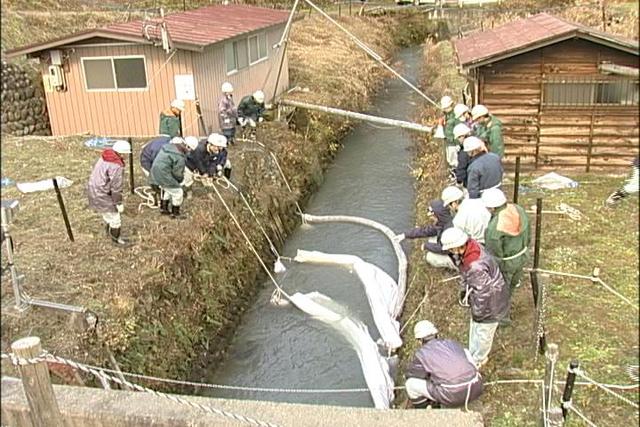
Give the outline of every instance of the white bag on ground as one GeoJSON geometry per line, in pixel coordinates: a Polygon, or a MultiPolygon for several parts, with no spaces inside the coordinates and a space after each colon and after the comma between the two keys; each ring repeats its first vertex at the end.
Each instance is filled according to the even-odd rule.
{"type": "Polygon", "coordinates": [[[573,188],[578,187],[578,182],[575,181],[567,177],[558,174],[554,172],[551,172],[544,175],[533,180],[532,184],[538,187],[551,190],[563,189],[564,188],[573,188]]]}
{"type": "Polygon", "coordinates": [[[394,318],[394,312],[398,297],[398,285],[386,272],[374,265],[366,262],[357,256],[338,254],[331,254],[315,251],[298,250],[294,261],[302,263],[337,265],[349,268],[355,272],[364,286],[366,295],[370,305],[375,324],[386,347],[390,349],[399,348],[402,344],[399,332],[399,324],[394,318]]]}
{"type": "MultiPolygon", "coordinates": [[[[24,193],[28,193],[40,191],[45,191],[54,189],[53,180],[51,179],[47,179],[35,182],[17,183],[16,186],[20,192],[24,193]]],[[[68,187],[72,185],[73,181],[61,176],[57,176],[56,178],[58,185],[60,189],[68,187]]]]}
{"type": "Polygon", "coordinates": [[[394,383],[389,374],[389,368],[384,358],[380,356],[377,346],[369,334],[365,325],[358,321],[346,316],[337,313],[330,308],[335,302],[326,296],[317,292],[306,294],[296,293],[290,297],[292,303],[307,314],[332,326],[339,332],[354,346],[361,364],[362,370],[376,409],[389,409],[394,397],[394,383]]]}

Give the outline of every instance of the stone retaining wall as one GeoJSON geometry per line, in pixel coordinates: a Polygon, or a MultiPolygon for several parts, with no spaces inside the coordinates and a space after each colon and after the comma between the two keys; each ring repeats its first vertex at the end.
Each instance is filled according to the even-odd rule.
{"type": "Polygon", "coordinates": [[[17,136],[34,135],[50,135],[51,133],[44,92],[40,73],[30,65],[23,65],[2,61],[1,66],[2,85],[1,98],[1,133],[17,136]]]}

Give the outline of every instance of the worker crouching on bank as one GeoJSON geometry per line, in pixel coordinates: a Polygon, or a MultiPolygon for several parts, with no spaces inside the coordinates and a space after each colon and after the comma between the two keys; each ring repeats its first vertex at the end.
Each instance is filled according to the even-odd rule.
{"type": "Polygon", "coordinates": [[[414,408],[439,407],[456,407],[465,406],[479,397],[483,390],[483,382],[469,351],[456,341],[448,339],[439,339],[438,330],[430,321],[423,320],[416,323],[414,330],[414,336],[421,343],[405,373],[407,378],[405,385],[407,394],[414,408]]]}
{"type": "Polygon", "coordinates": [[[186,193],[190,195],[190,189],[194,182],[194,176],[198,176],[206,178],[211,177],[220,177],[225,176],[228,180],[231,176],[231,163],[228,158],[227,143],[227,138],[223,135],[216,133],[212,133],[206,140],[200,141],[195,149],[187,154],[186,159],[186,166],[183,183],[186,193]]]}

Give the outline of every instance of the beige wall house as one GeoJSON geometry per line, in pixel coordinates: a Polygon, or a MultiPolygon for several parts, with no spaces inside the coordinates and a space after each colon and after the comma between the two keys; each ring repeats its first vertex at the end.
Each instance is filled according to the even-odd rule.
{"type": "Polygon", "coordinates": [[[264,90],[267,101],[287,88],[289,81],[286,53],[273,47],[280,41],[289,13],[285,11],[239,5],[216,5],[149,20],[138,20],[82,32],[47,42],[23,47],[6,52],[8,58],[26,55],[40,60],[53,136],[86,133],[105,136],[152,136],[158,133],[159,115],[174,98],[185,99],[187,107],[182,120],[183,134],[203,135],[218,130],[217,104],[221,95],[220,85],[227,80],[233,84],[236,103],[244,96],[258,89],[264,90]],[[277,89],[275,85],[282,58],[283,63],[277,89]],[[200,105],[202,120],[197,117],[196,99],[200,105]]]}

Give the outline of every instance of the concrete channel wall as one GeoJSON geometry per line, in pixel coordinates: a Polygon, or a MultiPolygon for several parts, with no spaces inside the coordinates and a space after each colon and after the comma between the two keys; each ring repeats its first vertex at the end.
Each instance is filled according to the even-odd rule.
{"type": "MultiPolygon", "coordinates": [[[[54,392],[61,412],[67,427],[108,427],[115,426],[126,427],[231,426],[246,425],[222,416],[208,414],[200,410],[147,393],[54,385],[54,392]]],[[[364,426],[369,427],[414,426],[483,427],[481,414],[474,412],[466,412],[459,410],[378,410],[366,408],[359,408],[295,404],[272,402],[216,399],[181,395],[182,399],[282,426],[364,426]]],[[[2,426],[35,427],[30,418],[30,409],[20,380],[12,377],[2,377],[2,426]]]]}

